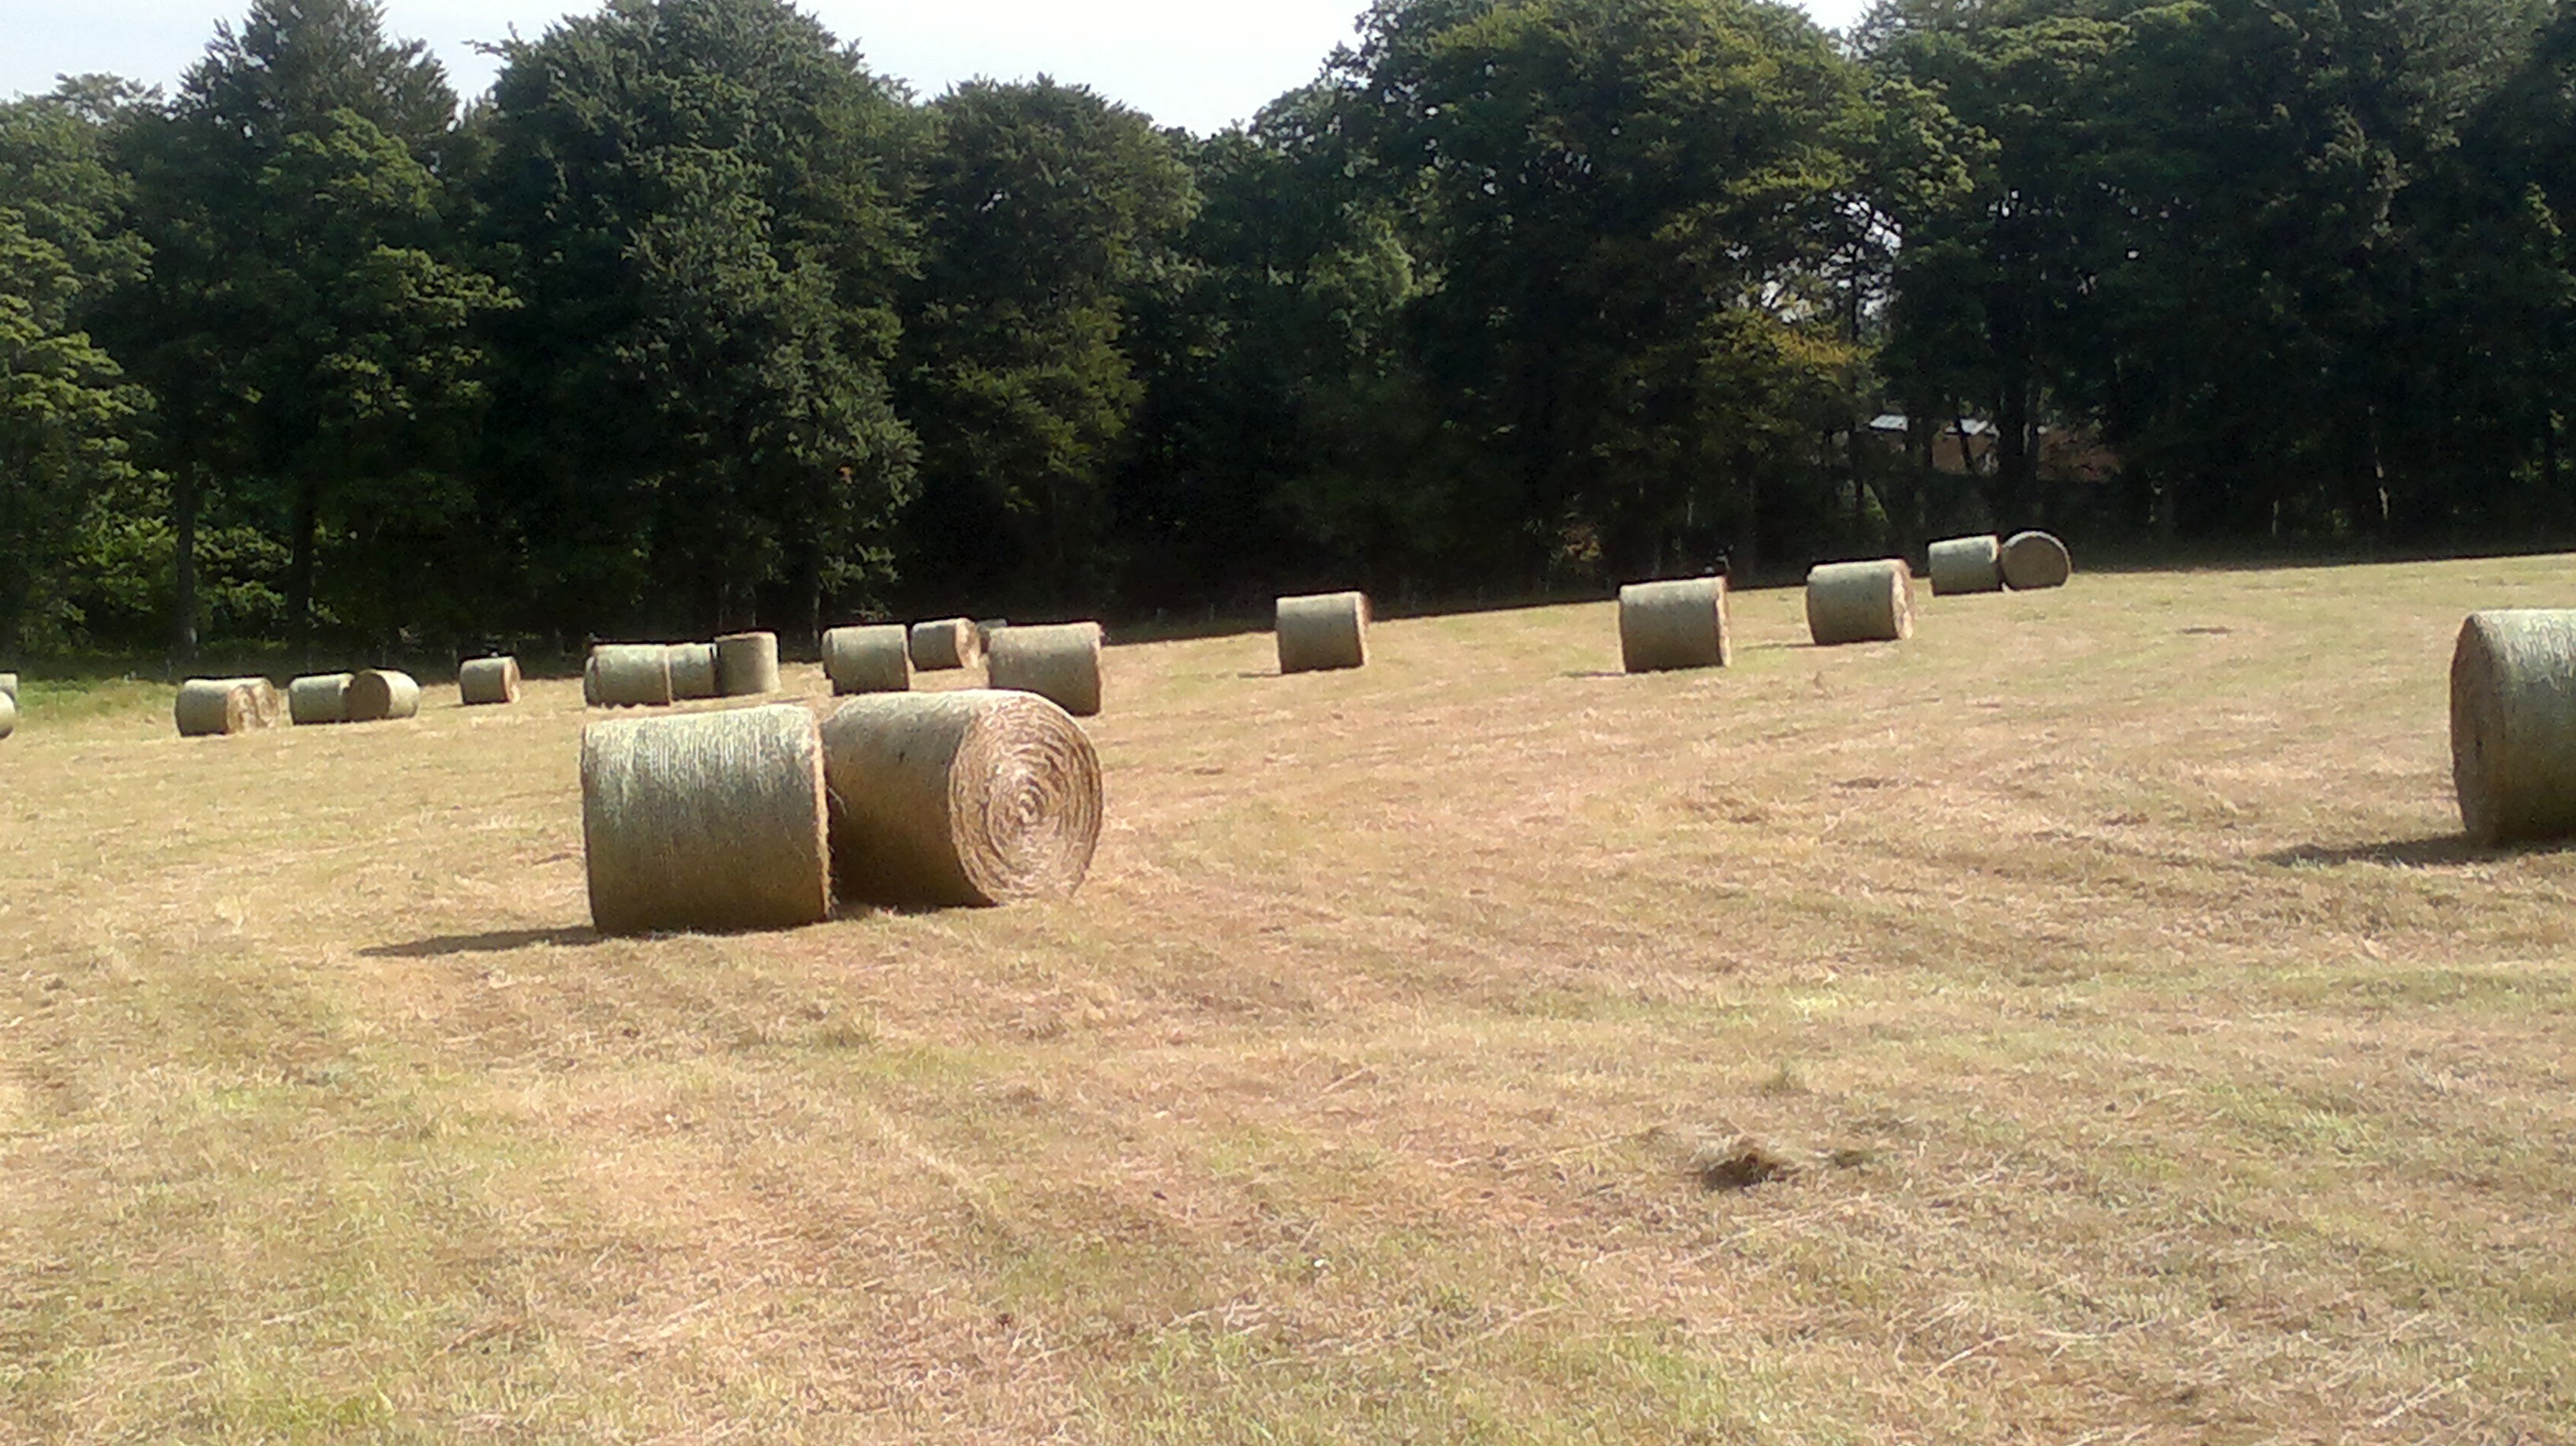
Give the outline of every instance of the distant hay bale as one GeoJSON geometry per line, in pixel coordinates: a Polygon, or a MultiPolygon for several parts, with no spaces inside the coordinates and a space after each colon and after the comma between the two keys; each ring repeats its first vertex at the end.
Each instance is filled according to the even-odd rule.
{"type": "Polygon", "coordinates": [[[2451,671],[2451,725],[2455,785],[2466,837],[2480,847],[2576,836],[2576,610],[2495,610],[2470,615],[2458,636],[2451,671]]]}
{"type": "Polygon", "coordinates": [[[712,699],[722,695],[719,680],[716,645],[712,643],[680,643],[668,645],[672,700],[712,699]]]}
{"type": "Polygon", "coordinates": [[[1096,848],[1103,815],[1098,756],[1084,731],[1056,703],[1026,692],[963,689],[955,692],[869,695],[844,703],[822,726],[836,888],[843,898],[900,906],[1002,904],[1028,898],[1069,894],[1082,883],[1096,848]]]}
{"type": "Polygon", "coordinates": [[[1728,581],[1721,576],[1637,583],[1621,587],[1619,595],[1619,628],[1623,667],[1629,673],[1732,666],[1732,651],[1728,581]]]}
{"type": "Polygon", "coordinates": [[[984,632],[972,621],[963,617],[915,623],[909,631],[909,650],[912,667],[924,671],[939,671],[970,667],[982,659],[984,648],[984,632]]]}
{"type": "Polygon", "coordinates": [[[911,629],[899,624],[834,628],[823,635],[823,666],[834,694],[905,692],[912,687],[911,629]]]}
{"type": "Polygon", "coordinates": [[[0,695],[5,695],[14,705],[19,699],[19,676],[16,672],[0,673],[0,695]]]}
{"type": "Polygon", "coordinates": [[[820,922],[830,911],[829,846],[821,741],[814,715],[801,705],[776,706],[598,722],[584,729],[580,764],[588,887],[593,923],[604,934],[780,928],[820,922]]]}
{"type": "Polygon", "coordinates": [[[2065,545],[2053,535],[2037,531],[2025,531],[2014,535],[2002,544],[2000,566],[2004,582],[2014,590],[2035,590],[2064,586],[2072,575],[2071,558],[2065,545]]]}
{"type": "Polygon", "coordinates": [[[1928,574],[1935,596],[1998,592],[2005,587],[2001,563],[2002,545],[1994,535],[1954,538],[1930,544],[1928,574]]]}
{"type": "Polygon", "coordinates": [[[13,735],[17,720],[18,712],[14,693],[0,691],[0,740],[4,740],[13,735]]]}
{"type": "Polygon", "coordinates": [[[779,656],[776,634],[769,632],[747,632],[721,636],[715,642],[720,696],[728,697],[763,696],[781,691],[779,656]]]}
{"type": "Polygon", "coordinates": [[[419,711],[421,692],[418,682],[408,674],[399,671],[370,669],[354,674],[346,690],[346,721],[353,723],[405,720],[415,718],[419,711]]]}
{"type": "Polygon", "coordinates": [[[991,688],[1029,692],[1051,700],[1075,717],[1095,716],[1100,710],[1102,689],[1102,629],[1096,621],[1056,625],[998,627],[987,637],[988,678],[991,688]]]}
{"type": "Polygon", "coordinates": [[[1280,673],[1361,668],[1368,662],[1367,633],[1372,611],[1366,594],[1354,591],[1328,594],[1281,597],[1276,600],[1275,629],[1280,673]]]}
{"type": "Polygon", "coordinates": [[[596,707],[667,706],[674,698],[670,650],[662,644],[601,644],[592,650],[587,674],[594,682],[591,700],[596,707]]]}
{"type": "Polygon", "coordinates": [[[600,706],[597,657],[594,655],[585,659],[582,682],[583,686],[583,699],[586,706],[593,707],[600,706]]]}
{"type": "Polygon", "coordinates": [[[265,678],[191,679],[179,689],[174,712],[178,731],[182,737],[225,736],[274,726],[280,713],[280,694],[265,678]]]}
{"type": "Polygon", "coordinates": [[[465,706],[505,705],[518,703],[522,688],[522,673],[514,657],[498,656],[468,660],[460,666],[458,677],[461,704],[465,706]]]}
{"type": "Polygon", "coordinates": [[[310,675],[291,680],[286,691],[287,709],[291,723],[299,727],[347,722],[346,693],[354,675],[345,672],[326,675],[310,675]]]}
{"type": "Polygon", "coordinates": [[[1903,640],[1912,637],[1913,626],[1910,567],[1901,559],[1879,560],[1819,565],[1810,571],[1806,592],[1806,609],[1812,638],[1818,646],[1903,640]]]}

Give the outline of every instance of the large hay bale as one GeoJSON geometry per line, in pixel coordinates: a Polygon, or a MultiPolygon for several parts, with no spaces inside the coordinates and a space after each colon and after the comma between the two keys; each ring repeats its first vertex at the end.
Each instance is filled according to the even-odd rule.
{"type": "Polygon", "coordinates": [[[955,692],[864,696],[843,704],[822,727],[831,809],[835,885],[841,897],[891,905],[987,905],[1070,893],[1082,883],[1097,845],[1103,812],[1098,756],[1084,731],[1056,703],[1026,692],[963,689],[955,692]]]}
{"type": "Polygon", "coordinates": [[[719,679],[716,645],[710,642],[672,644],[667,647],[673,701],[722,697],[719,679]]]}
{"type": "Polygon", "coordinates": [[[14,705],[19,699],[19,676],[16,672],[0,673],[0,695],[5,695],[14,705]]]}
{"type": "Polygon", "coordinates": [[[823,921],[830,910],[829,849],[822,751],[815,715],[800,705],[776,706],[599,722],[583,731],[581,767],[588,887],[594,925],[603,933],[781,928],[823,921]]]}
{"type": "Polygon", "coordinates": [[[1097,621],[1043,626],[1006,626],[992,631],[987,640],[988,678],[991,688],[1029,692],[1051,700],[1076,717],[1095,716],[1101,709],[1103,632],[1097,621]]]}
{"type": "Polygon", "coordinates": [[[939,671],[970,667],[982,659],[984,651],[983,631],[972,621],[963,617],[915,623],[910,629],[909,648],[912,667],[924,671],[939,671]]]}
{"type": "Polygon", "coordinates": [[[2451,726],[2455,785],[2465,833],[2471,842],[2482,847],[2576,835],[2576,610],[2495,610],[2470,615],[2458,636],[2451,671],[2451,726]]]}
{"type": "Polygon", "coordinates": [[[174,711],[178,731],[182,737],[225,736],[274,726],[281,710],[279,692],[264,678],[190,679],[179,690],[174,711]]]}
{"type": "Polygon", "coordinates": [[[827,630],[823,638],[824,670],[835,694],[906,692],[912,687],[911,630],[900,624],[843,627],[827,630]]]}
{"type": "Polygon", "coordinates": [[[1276,600],[1275,629],[1280,673],[1360,668],[1367,663],[1367,631],[1372,613],[1367,595],[1355,591],[1329,594],[1281,597],[1276,600]]]}
{"type": "Polygon", "coordinates": [[[1930,544],[1928,574],[1935,596],[1999,592],[2005,587],[2001,565],[2002,545],[1994,535],[1954,538],[1930,544]]]}
{"type": "Polygon", "coordinates": [[[417,680],[400,671],[370,669],[359,672],[351,679],[346,692],[346,721],[353,723],[406,720],[417,717],[422,692],[417,680]]]}
{"type": "Polygon", "coordinates": [[[0,740],[4,740],[12,735],[16,725],[18,712],[14,694],[0,691],[0,740]]]}
{"type": "Polygon", "coordinates": [[[1619,628],[1623,667],[1629,673],[1731,666],[1732,652],[1728,582],[1723,576],[1637,583],[1621,587],[1619,595],[1619,628]]]}
{"type": "Polygon", "coordinates": [[[1913,625],[1910,566],[1900,558],[1820,565],[1811,570],[1806,588],[1806,609],[1812,638],[1819,647],[1864,642],[1899,641],[1912,637],[1913,625]]]}
{"type": "Polygon", "coordinates": [[[781,691],[779,656],[776,634],[769,632],[747,632],[721,636],[715,642],[720,696],[728,697],[763,696],[781,691]]]}
{"type": "Polygon", "coordinates": [[[513,656],[495,656],[466,661],[460,666],[458,677],[461,704],[465,706],[508,705],[519,701],[523,682],[521,670],[513,656]]]}
{"type": "Polygon", "coordinates": [[[2072,575],[2071,558],[2065,545],[2053,535],[2037,531],[2025,531],[2008,538],[2001,546],[2000,569],[2005,583],[2014,590],[2033,590],[2064,586],[2072,575]]]}
{"type": "Polygon", "coordinates": [[[674,698],[670,649],[660,644],[601,644],[592,650],[588,673],[595,683],[590,701],[596,706],[615,707],[668,705],[674,698]]]}
{"type": "Polygon", "coordinates": [[[310,675],[291,680],[286,691],[288,717],[295,726],[306,726],[337,724],[347,721],[347,690],[354,676],[346,672],[326,675],[310,675]]]}

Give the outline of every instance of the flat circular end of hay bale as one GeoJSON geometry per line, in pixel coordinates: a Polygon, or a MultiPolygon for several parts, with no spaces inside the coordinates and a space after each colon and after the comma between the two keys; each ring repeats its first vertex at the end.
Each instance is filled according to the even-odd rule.
{"type": "Polygon", "coordinates": [[[0,740],[4,740],[13,735],[17,724],[18,712],[15,694],[11,692],[0,692],[0,740]]]}
{"type": "Polygon", "coordinates": [[[1907,640],[1913,634],[1912,577],[1909,565],[1900,558],[1818,565],[1809,573],[1805,602],[1812,640],[1819,646],[1907,640]]]}
{"type": "Polygon", "coordinates": [[[1102,707],[1103,633],[1096,621],[1054,625],[999,627],[987,639],[988,680],[992,688],[1032,693],[1050,700],[1075,717],[1096,716],[1102,707]]]}
{"type": "Polygon", "coordinates": [[[19,676],[16,672],[0,673],[0,696],[5,696],[14,706],[19,700],[19,676]]]}
{"type": "Polygon", "coordinates": [[[520,667],[513,656],[497,656],[469,660],[460,665],[458,675],[460,701],[463,706],[510,705],[519,701],[523,681],[520,667]]]}
{"type": "Polygon", "coordinates": [[[984,633],[972,620],[960,617],[914,623],[910,628],[908,648],[912,668],[923,671],[941,671],[970,667],[981,661],[984,655],[984,633]]]}
{"type": "Polygon", "coordinates": [[[2005,584],[2015,590],[2036,590],[2064,586],[2072,576],[2071,556],[2062,541],[2050,534],[2038,531],[2025,531],[2012,536],[2001,545],[2000,568],[2005,584]]]}
{"type": "Polygon", "coordinates": [[[815,716],[800,705],[773,706],[598,722],[584,729],[581,756],[586,867],[593,924],[607,934],[785,928],[823,921],[830,912],[830,859],[822,751],[815,716]]]}
{"type": "Polygon", "coordinates": [[[777,636],[770,632],[747,632],[721,636],[714,641],[720,697],[762,697],[782,690],[777,636]]]}
{"type": "Polygon", "coordinates": [[[912,629],[900,624],[838,627],[825,632],[822,641],[824,671],[835,695],[910,691],[912,684],[912,629]]]}
{"type": "Polygon", "coordinates": [[[1928,574],[1934,596],[1942,596],[2000,592],[2004,587],[2001,541],[1992,535],[1948,539],[1932,543],[1928,550],[1928,574]]]}
{"type": "Polygon", "coordinates": [[[347,722],[357,723],[407,720],[417,716],[422,692],[417,680],[400,671],[371,669],[359,672],[351,678],[345,694],[347,722]]]}
{"type": "Polygon", "coordinates": [[[1280,673],[1364,668],[1368,660],[1367,635],[1372,609],[1365,593],[1355,592],[1281,597],[1276,600],[1275,629],[1280,673]]]}
{"type": "Polygon", "coordinates": [[[1618,617],[1623,670],[1635,673],[1732,666],[1729,585],[1723,576],[1633,583],[1620,588],[1618,617]]]}
{"type": "Polygon", "coordinates": [[[2455,787],[2466,837],[2480,848],[2576,836],[2576,610],[2495,610],[2469,616],[2456,643],[2450,678],[2450,705],[2455,787]]]}
{"type": "Polygon", "coordinates": [[[196,679],[183,683],[173,707],[178,732],[184,737],[225,736],[274,726],[281,713],[280,693],[264,678],[254,678],[196,679]]]}
{"type": "Polygon", "coordinates": [[[354,676],[348,672],[324,675],[310,675],[291,680],[286,690],[287,713],[291,723],[298,727],[337,724],[347,721],[346,691],[354,676]]]}
{"type": "Polygon", "coordinates": [[[586,707],[601,707],[597,657],[593,655],[585,659],[582,678],[583,701],[586,707]]]}
{"type": "Polygon", "coordinates": [[[601,644],[592,650],[585,675],[594,685],[590,690],[595,707],[667,706],[675,699],[670,647],[660,644],[601,644]]]}

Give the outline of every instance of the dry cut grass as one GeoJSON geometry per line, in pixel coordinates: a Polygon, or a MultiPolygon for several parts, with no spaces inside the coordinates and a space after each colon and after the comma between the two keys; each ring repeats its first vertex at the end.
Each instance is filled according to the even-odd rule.
{"type": "Polygon", "coordinates": [[[1910,646],[1808,649],[1794,591],[1740,597],[1737,669],[1622,678],[1609,605],[1381,624],[1366,671],[1277,678],[1265,636],[1114,649],[1102,744],[1112,819],[1092,885],[1070,903],[984,912],[864,913],[798,933],[604,942],[584,927],[574,684],[537,683],[519,708],[458,710],[442,692],[417,723],[180,742],[157,690],[26,718],[0,772],[0,1439],[12,1441],[2551,1441],[2576,1422],[2575,856],[2464,851],[2448,794],[2443,670],[2465,610],[2576,599],[2576,559],[2080,578],[2065,592],[1934,601],[1910,646]]]}

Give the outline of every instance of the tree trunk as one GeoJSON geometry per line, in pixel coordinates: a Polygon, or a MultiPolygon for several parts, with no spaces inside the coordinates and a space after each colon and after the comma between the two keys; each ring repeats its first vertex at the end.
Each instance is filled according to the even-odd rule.
{"type": "Polygon", "coordinates": [[[180,465],[174,490],[175,530],[174,556],[176,625],[174,639],[174,658],[183,669],[194,668],[199,656],[199,633],[197,615],[196,543],[200,485],[197,466],[193,462],[180,465]]]}
{"type": "Polygon", "coordinates": [[[288,609],[291,640],[303,654],[304,666],[311,666],[312,622],[318,501],[318,484],[306,478],[297,483],[293,527],[288,609]]]}

